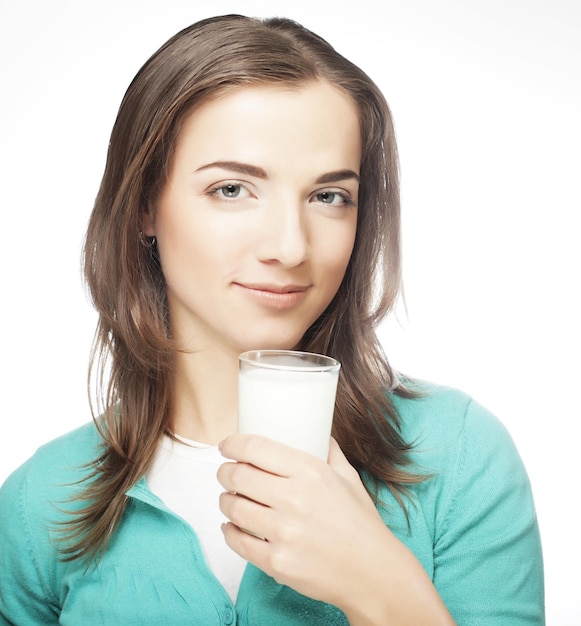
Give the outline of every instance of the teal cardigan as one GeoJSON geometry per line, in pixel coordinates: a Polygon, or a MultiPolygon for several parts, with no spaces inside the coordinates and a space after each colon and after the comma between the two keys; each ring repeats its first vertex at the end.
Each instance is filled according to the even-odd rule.
{"type": "MultiPolygon", "coordinates": [[[[81,561],[61,562],[55,540],[55,523],[66,518],[58,507],[80,489],[76,483],[87,470],[80,467],[95,457],[101,440],[92,422],[46,445],[10,476],[0,491],[0,624],[35,625],[41,624],[151,626],[187,624],[205,626],[238,624],[252,626],[347,625],[345,615],[336,607],[310,599],[277,582],[250,564],[246,568],[235,606],[207,566],[195,530],[162,504],[142,479],[127,493],[130,497],[124,517],[100,563],[88,569],[81,561]]],[[[458,625],[514,626],[544,624],[543,570],[539,532],[528,478],[513,442],[501,422],[467,396],[453,389],[425,386],[426,395],[418,399],[393,398],[401,416],[403,437],[416,444],[412,455],[416,469],[434,476],[412,487],[407,507],[410,524],[387,488],[381,494],[384,504],[378,509],[385,522],[419,559],[458,625]]]]}

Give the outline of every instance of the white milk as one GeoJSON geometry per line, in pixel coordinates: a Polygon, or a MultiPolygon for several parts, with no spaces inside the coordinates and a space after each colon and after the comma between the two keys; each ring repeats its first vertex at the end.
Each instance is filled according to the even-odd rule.
{"type": "Polygon", "coordinates": [[[302,371],[279,369],[250,368],[239,371],[239,432],[259,434],[305,451],[327,460],[338,377],[338,368],[334,371],[302,371]]]}

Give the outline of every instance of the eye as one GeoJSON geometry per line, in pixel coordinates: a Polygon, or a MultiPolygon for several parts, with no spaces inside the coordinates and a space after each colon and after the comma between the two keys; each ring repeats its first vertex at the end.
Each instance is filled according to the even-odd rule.
{"type": "Polygon", "coordinates": [[[351,198],[347,193],[343,192],[328,190],[317,192],[314,196],[315,201],[324,204],[334,206],[352,206],[355,204],[351,198]]]}
{"type": "Polygon", "coordinates": [[[325,191],[320,193],[316,196],[318,201],[328,204],[333,204],[338,194],[337,194],[333,192],[325,191]]]}
{"type": "Polygon", "coordinates": [[[230,199],[239,197],[242,191],[241,185],[235,184],[229,184],[221,187],[216,190],[219,194],[226,198],[230,199]]]}
{"type": "Polygon", "coordinates": [[[245,183],[239,182],[234,180],[217,183],[208,189],[205,194],[215,200],[226,202],[233,202],[239,200],[246,200],[253,197],[253,194],[245,183]]]}

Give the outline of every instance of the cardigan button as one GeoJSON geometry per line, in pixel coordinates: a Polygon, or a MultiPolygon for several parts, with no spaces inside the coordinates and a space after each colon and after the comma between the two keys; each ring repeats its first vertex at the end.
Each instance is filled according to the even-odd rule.
{"type": "Polygon", "coordinates": [[[232,624],[234,621],[234,612],[232,608],[230,607],[226,607],[224,613],[224,622],[227,626],[228,625],[232,624]]]}

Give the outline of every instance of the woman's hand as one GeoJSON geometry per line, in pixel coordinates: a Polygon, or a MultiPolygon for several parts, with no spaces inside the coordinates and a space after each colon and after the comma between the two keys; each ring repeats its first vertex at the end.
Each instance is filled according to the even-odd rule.
{"type": "Polygon", "coordinates": [[[350,465],[335,441],[331,440],[328,463],[308,454],[260,436],[235,434],[221,443],[222,455],[237,462],[223,464],[218,471],[218,479],[227,491],[221,495],[220,508],[230,521],[223,529],[227,544],[239,554],[278,581],[309,597],[336,605],[343,610],[352,624],[454,624],[424,570],[414,556],[389,530],[379,515],[356,470],[350,465]]]}

